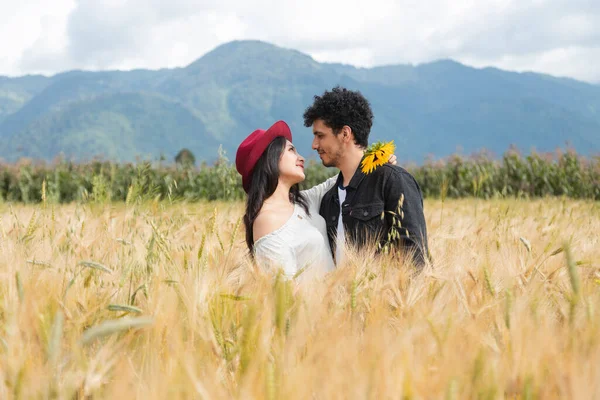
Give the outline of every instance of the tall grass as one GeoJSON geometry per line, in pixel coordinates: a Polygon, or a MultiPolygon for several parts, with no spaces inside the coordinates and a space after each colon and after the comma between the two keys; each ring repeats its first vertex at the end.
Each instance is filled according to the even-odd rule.
{"type": "MultiPolygon", "coordinates": [[[[234,167],[223,153],[213,165],[204,164],[199,167],[180,167],[170,164],[143,162],[135,164],[120,164],[98,161],[82,164],[75,164],[59,160],[50,164],[23,161],[12,165],[0,165],[0,200],[29,203],[112,202],[141,202],[157,198],[168,201],[184,200],[188,201],[209,200],[239,200],[244,198],[241,180],[234,167]]],[[[459,198],[467,197],[488,198],[565,196],[571,198],[600,200],[600,157],[584,158],[571,151],[559,151],[554,154],[532,154],[524,156],[511,149],[498,160],[484,153],[469,157],[456,155],[442,160],[427,160],[422,166],[405,166],[417,179],[426,197],[459,198]]],[[[313,161],[307,166],[304,187],[311,187],[335,174],[335,170],[326,168],[313,161]]]]}
{"type": "Polygon", "coordinates": [[[188,202],[150,201],[103,205],[92,202],[59,206],[0,204],[0,398],[129,398],[152,399],[177,398],[452,398],[600,398],[600,238],[600,205],[593,201],[500,199],[479,203],[476,215],[473,199],[440,201],[429,199],[425,205],[433,264],[417,275],[390,254],[375,258],[364,252],[350,252],[346,262],[322,280],[301,285],[264,275],[247,257],[239,221],[243,208],[241,202],[188,202]]]}

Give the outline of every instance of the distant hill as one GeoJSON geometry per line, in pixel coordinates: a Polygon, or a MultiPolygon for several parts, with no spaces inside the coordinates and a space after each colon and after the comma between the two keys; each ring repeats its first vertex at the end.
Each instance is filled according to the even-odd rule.
{"type": "Polygon", "coordinates": [[[121,161],[131,161],[138,157],[155,159],[162,155],[171,160],[181,148],[189,148],[199,160],[213,161],[221,144],[233,160],[239,141],[256,128],[265,128],[278,119],[285,119],[292,128],[296,145],[305,156],[315,157],[311,148],[312,132],[302,124],[303,110],[312,103],[313,96],[338,85],[360,90],[371,102],[376,116],[371,139],[395,140],[400,161],[422,162],[427,155],[442,157],[455,152],[459,148],[467,154],[484,148],[500,155],[512,144],[523,150],[551,151],[568,143],[582,154],[600,153],[600,86],[541,74],[508,72],[493,68],[475,69],[450,60],[444,60],[416,66],[394,65],[365,69],[346,65],[319,63],[306,54],[257,41],[235,41],[220,46],[186,67],[173,69],[95,72],[71,71],[50,77],[30,76],[15,78],[0,77],[0,138],[4,144],[0,149],[0,157],[12,161],[22,156],[50,160],[60,154],[80,160],[96,156],[121,161]]]}

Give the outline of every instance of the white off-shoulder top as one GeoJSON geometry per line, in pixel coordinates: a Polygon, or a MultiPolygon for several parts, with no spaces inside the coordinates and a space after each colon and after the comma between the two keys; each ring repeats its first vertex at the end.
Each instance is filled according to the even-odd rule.
{"type": "Polygon", "coordinates": [[[334,264],[327,236],[325,220],[319,215],[320,203],[325,193],[336,184],[337,175],[310,189],[302,191],[308,203],[310,215],[305,212],[302,206],[296,204],[292,215],[282,227],[262,237],[256,241],[254,246],[255,258],[260,266],[269,269],[282,267],[285,277],[292,278],[298,274],[301,278],[319,276],[334,269],[334,264]]]}

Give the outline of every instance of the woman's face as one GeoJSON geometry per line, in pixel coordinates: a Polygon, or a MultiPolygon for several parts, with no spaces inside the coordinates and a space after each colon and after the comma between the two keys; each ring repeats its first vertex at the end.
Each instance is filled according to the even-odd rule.
{"type": "Polygon", "coordinates": [[[279,162],[280,180],[284,180],[292,185],[301,182],[305,179],[304,166],[305,158],[299,155],[295,147],[291,142],[286,140],[286,144],[279,162]]]}

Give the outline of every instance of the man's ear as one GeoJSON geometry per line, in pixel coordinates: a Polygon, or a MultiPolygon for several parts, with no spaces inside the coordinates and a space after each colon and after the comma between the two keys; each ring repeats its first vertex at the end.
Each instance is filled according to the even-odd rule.
{"type": "Polygon", "coordinates": [[[344,125],[341,132],[344,143],[347,143],[354,140],[353,132],[352,131],[350,127],[346,125],[344,125]]]}

